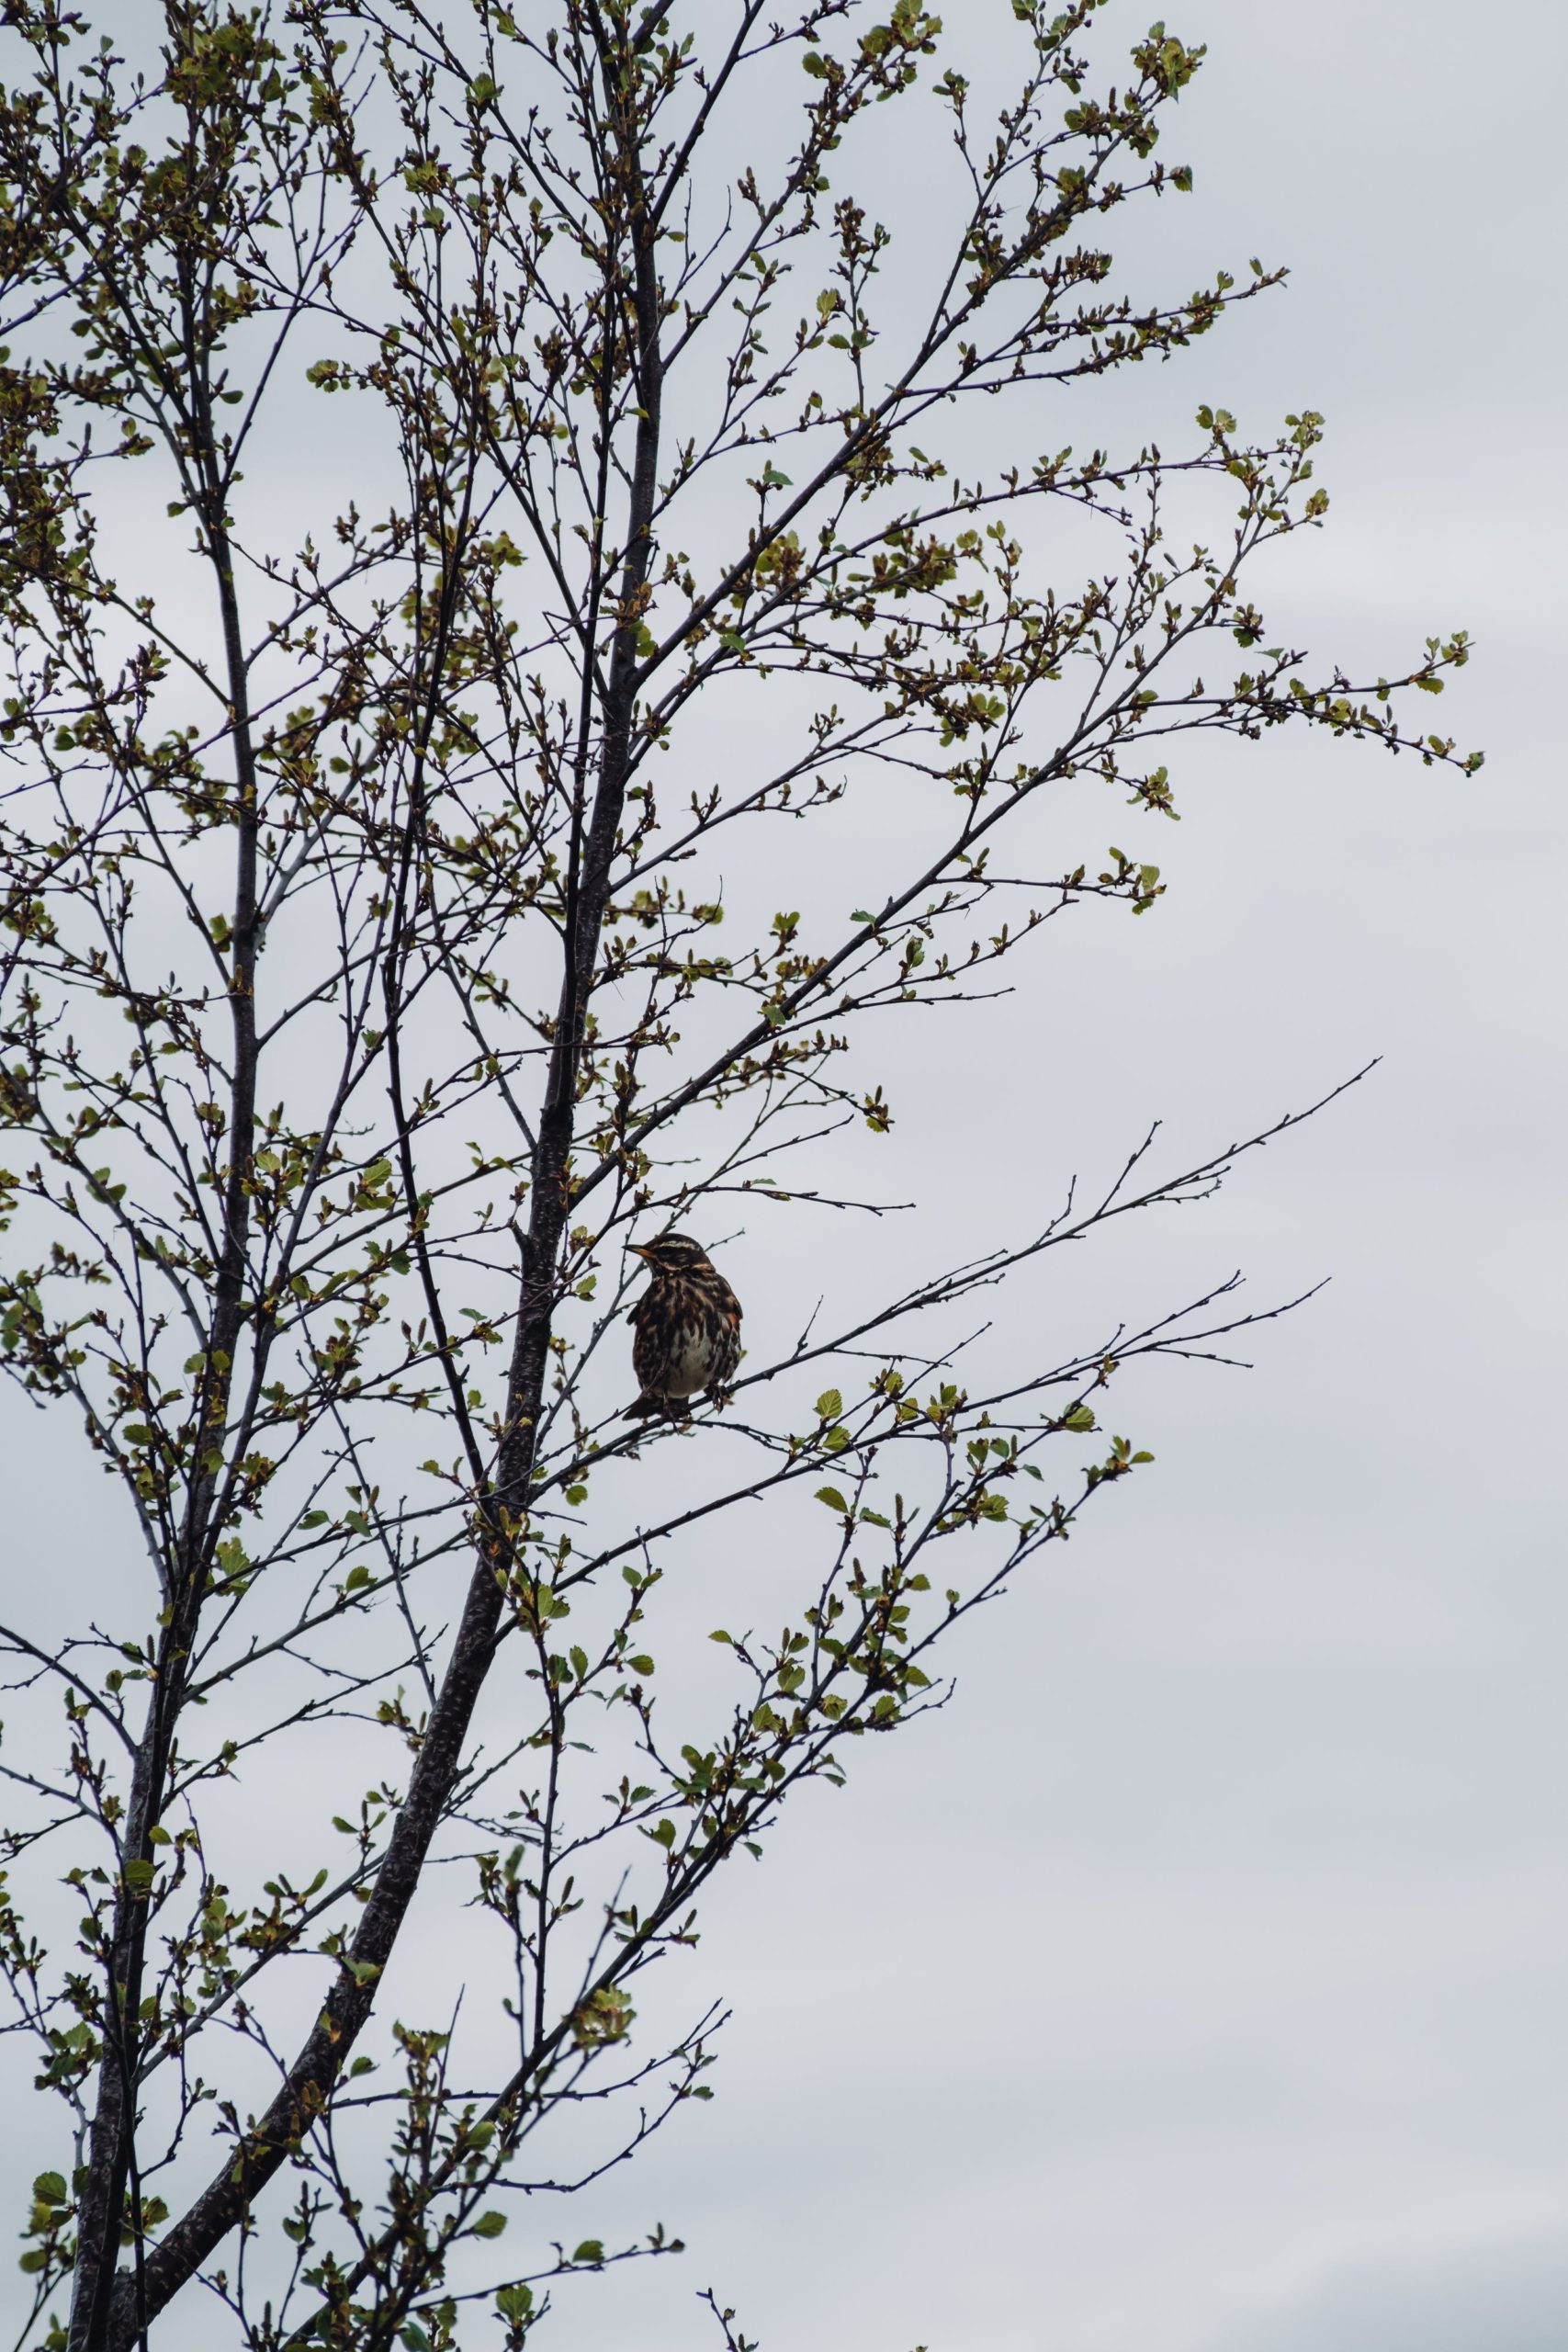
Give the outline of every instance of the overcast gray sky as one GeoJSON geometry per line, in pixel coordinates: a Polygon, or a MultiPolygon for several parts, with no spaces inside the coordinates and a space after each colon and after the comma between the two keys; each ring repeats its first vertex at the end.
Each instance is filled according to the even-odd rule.
{"type": "MultiPolygon", "coordinates": [[[[1442,725],[1489,753],[1478,780],[1306,741],[1182,763],[1183,823],[1157,843],[1170,893],[1144,922],[1086,918],[991,1029],[993,1060],[1024,1087],[1022,1134],[996,1114],[984,1068],[929,1059],[934,1031],[888,1044],[898,1125],[877,1165],[883,1191],[922,1202],[914,1257],[942,1260],[942,1229],[1023,1232],[1072,1170],[1111,1164],[1155,1114],[1194,1157],[1312,1098],[1377,1054],[1380,1071],[1319,1124],[1249,1165],[1202,1218],[1173,1220],[1028,1294],[1072,1349],[1129,1298],[1179,1297],[1242,1264],[1260,1302],[1333,1275],[1324,1297],[1261,1337],[1252,1374],[1163,1366],[1126,1389],[1125,1426],[1158,1462],[1090,1516],[1082,1536],[967,1636],[953,1704],[905,1738],[863,1745],[847,1792],[807,1792],[758,1869],[738,1868],[716,1892],[680,2009],[731,2001],[716,2096],[593,2196],[579,2233],[610,2237],[661,2219],[689,2242],[682,2260],[581,2282],[545,2339],[580,2352],[716,2345],[693,2294],[709,2282],[777,2352],[1559,2352],[1568,2342],[1568,1887],[1562,1859],[1568,1757],[1562,1521],[1562,804],[1556,684],[1565,625],[1560,124],[1568,16],[1540,0],[1480,13],[1444,0],[1187,0],[1170,28],[1212,51],[1167,145],[1197,167],[1195,198],[1161,214],[1162,268],[1182,292],[1215,263],[1288,260],[1293,282],[1157,379],[1113,389],[1119,427],[1137,438],[1139,405],[1224,401],[1258,436],[1286,409],[1325,411],[1332,524],[1280,571],[1281,634],[1374,673],[1463,625],[1480,650],[1440,708],[1442,725]],[[967,1096],[927,1082],[951,1065],[967,1096]]],[[[759,1234],[745,1242],[749,1309],[771,1295],[759,1234]]],[[[167,2326],[169,2351],[212,2343],[200,2315],[167,2326]]],[[[693,1568],[768,1578],[765,1526],[754,1558],[693,1568]]],[[[1137,13],[1116,0],[1103,38],[1132,38],[1137,13]]],[[[825,1240],[824,1282],[864,1235],[825,1240]]],[[[1074,404],[1072,438],[1094,439],[1093,395],[1074,404]]]]}
{"type": "Polygon", "coordinates": [[[979,1699],[973,1670],[945,1716],[861,1760],[848,1793],[805,1804],[762,1868],[728,1884],[710,1910],[702,1966],[736,2004],[714,2104],[595,2205],[596,2223],[663,2218],[693,2245],[682,2264],[585,2287],[560,2329],[576,2352],[701,2343],[691,2291],[710,2279],[773,2352],[1502,2352],[1568,2345],[1567,1600],[1562,1529],[1563,1112],[1561,688],[1565,614],[1560,123],[1568,15],[1528,0],[1483,12],[1438,0],[1187,0],[1171,27],[1212,51],[1179,124],[1198,187],[1178,232],[1191,257],[1288,259],[1292,286],[1190,356],[1182,384],[1253,423],[1303,403],[1327,413],[1332,527],[1281,571],[1281,601],[1316,652],[1378,661],[1438,629],[1470,626],[1481,652],[1443,706],[1443,724],[1489,753],[1474,784],[1313,742],[1184,768],[1184,825],[1160,842],[1171,894],[1144,924],[1085,926],[1069,952],[1075,1020],[1050,1027],[1031,1149],[976,1176],[944,1100],[920,1117],[912,1068],[898,1136],[933,1207],[1020,1225],[1076,1145],[1055,1127],[1065,1092],[1087,1155],[1113,1149],[1132,1102],[1200,1145],[1281,1109],[1381,1052],[1384,1065],[1348,1104],[1247,1172],[1203,1226],[1146,1237],[1137,1269],[1169,1282],[1244,1263],[1260,1293],[1333,1274],[1326,1295],[1265,1340],[1252,1375],[1163,1373],[1138,1392],[1137,1433],[1160,1457],[1009,1611],[979,1699]],[[1095,1070],[1111,1037],[1122,1064],[1114,1100],[1095,1070]]]}

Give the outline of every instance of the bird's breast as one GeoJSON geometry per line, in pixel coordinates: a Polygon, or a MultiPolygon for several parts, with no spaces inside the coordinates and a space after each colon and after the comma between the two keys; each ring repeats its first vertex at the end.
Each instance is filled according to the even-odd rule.
{"type": "Polygon", "coordinates": [[[682,1318],[671,1329],[665,1385],[668,1394],[683,1397],[706,1385],[711,1376],[716,1354],[716,1336],[709,1317],[682,1318]]]}

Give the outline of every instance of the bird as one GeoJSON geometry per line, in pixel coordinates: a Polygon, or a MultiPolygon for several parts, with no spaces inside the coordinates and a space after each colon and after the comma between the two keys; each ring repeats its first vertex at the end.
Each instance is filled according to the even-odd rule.
{"type": "Polygon", "coordinates": [[[740,1306],[732,1289],[695,1239],[671,1231],[644,1245],[631,1245],[632,1252],[647,1263],[652,1279],[626,1319],[634,1328],[633,1363],[641,1391],[626,1418],[681,1413],[698,1392],[716,1393],[731,1378],[740,1357],[740,1306]]]}

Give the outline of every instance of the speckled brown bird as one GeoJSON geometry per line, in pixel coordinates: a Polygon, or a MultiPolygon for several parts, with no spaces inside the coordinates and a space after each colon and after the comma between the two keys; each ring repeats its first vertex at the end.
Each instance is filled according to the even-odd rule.
{"type": "Polygon", "coordinates": [[[681,1414],[695,1394],[721,1390],[733,1374],[740,1355],[740,1306],[729,1285],[694,1239],[671,1232],[648,1244],[631,1246],[649,1266],[652,1280],[627,1318],[634,1328],[633,1363],[642,1394],[629,1410],[629,1418],[681,1414]]]}

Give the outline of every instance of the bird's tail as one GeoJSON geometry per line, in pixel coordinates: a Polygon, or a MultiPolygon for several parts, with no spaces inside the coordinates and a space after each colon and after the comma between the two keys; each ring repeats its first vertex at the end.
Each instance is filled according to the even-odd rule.
{"type": "Polygon", "coordinates": [[[649,1418],[663,1414],[666,1409],[666,1401],[661,1397],[644,1393],[627,1409],[625,1417],[628,1419],[649,1418]]]}

